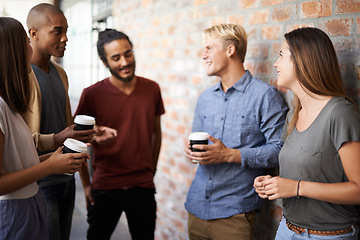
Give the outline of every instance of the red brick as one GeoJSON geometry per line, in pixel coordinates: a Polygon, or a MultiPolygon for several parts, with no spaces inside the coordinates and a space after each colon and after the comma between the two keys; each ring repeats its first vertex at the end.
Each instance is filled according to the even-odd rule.
{"type": "Polygon", "coordinates": [[[265,23],[267,23],[269,19],[269,10],[259,10],[261,11],[256,11],[250,14],[250,25],[260,24],[265,23]]]}
{"type": "Polygon", "coordinates": [[[326,22],[324,24],[326,28],[326,32],[331,36],[339,36],[337,35],[344,36],[348,36],[350,35],[351,27],[353,20],[351,19],[334,19],[326,22]]]}
{"type": "MultiPolygon", "coordinates": [[[[343,61],[348,62],[347,56],[348,57],[350,56],[348,55],[356,56],[354,57],[360,56],[360,54],[359,41],[350,38],[346,38],[346,39],[339,40],[335,40],[335,39],[332,41],[336,52],[337,54],[340,58],[345,57],[343,60],[343,61]]],[[[341,62],[341,59],[338,61],[341,62]]],[[[345,64],[344,64],[345,66],[347,65],[345,64]]]]}
{"type": "Polygon", "coordinates": [[[227,21],[228,23],[239,24],[237,25],[243,26],[245,21],[245,20],[244,16],[236,15],[231,15],[227,17],[227,21]]]}
{"type": "Polygon", "coordinates": [[[260,49],[258,44],[249,44],[247,48],[247,51],[246,56],[252,58],[257,58],[259,55],[260,49]]]}
{"type": "Polygon", "coordinates": [[[269,49],[268,44],[260,44],[256,43],[258,44],[252,44],[248,45],[247,53],[247,57],[254,58],[259,58],[257,57],[266,58],[268,57],[269,49]]]}
{"type": "Polygon", "coordinates": [[[215,7],[211,6],[203,8],[201,10],[201,18],[207,17],[216,16],[217,12],[215,7]]]}
{"type": "Polygon", "coordinates": [[[173,158],[169,158],[168,160],[167,158],[167,163],[171,166],[173,166],[175,164],[175,160],[173,158]]]}
{"type": "Polygon", "coordinates": [[[285,0],[261,0],[261,5],[264,6],[279,5],[285,2],[283,1],[285,0]]]}
{"type": "Polygon", "coordinates": [[[178,112],[176,111],[169,110],[168,112],[167,110],[167,114],[169,115],[171,119],[178,120],[179,118],[178,112]]]}
{"type": "Polygon", "coordinates": [[[151,3],[152,0],[142,0],[142,4],[141,2],[142,7],[148,7],[151,3]]]}
{"type": "Polygon", "coordinates": [[[170,175],[171,171],[169,167],[163,166],[161,168],[161,172],[166,175],[170,175]]]}
{"type": "Polygon", "coordinates": [[[168,74],[166,77],[167,80],[170,81],[176,81],[177,76],[172,74],[168,74]]]}
{"type": "Polygon", "coordinates": [[[256,68],[255,64],[251,62],[245,61],[244,65],[246,70],[250,71],[250,73],[254,75],[255,73],[255,68],[256,68]]]}
{"type": "MultiPolygon", "coordinates": [[[[178,164],[180,173],[183,174],[189,174],[191,173],[191,169],[187,163],[186,161],[188,160],[186,159],[184,159],[184,162],[186,162],[186,165],[185,163],[180,163],[178,164]]],[[[185,153],[182,154],[185,156],[185,153]]]]}
{"type": "Polygon", "coordinates": [[[167,33],[170,35],[173,35],[176,30],[178,27],[176,26],[171,25],[173,26],[169,26],[167,33]]]}
{"type": "Polygon", "coordinates": [[[279,39],[282,34],[280,27],[281,26],[264,26],[262,29],[262,39],[268,40],[272,40],[279,39]]]}
{"type": "Polygon", "coordinates": [[[161,236],[160,239],[161,239],[165,240],[170,239],[170,236],[164,232],[162,231],[160,232],[161,236]]]}
{"type": "Polygon", "coordinates": [[[296,9],[296,6],[287,6],[289,7],[274,8],[273,11],[272,16],[272,20],[277,21],[284,21],[289,20],[291,12],[292,12],[291,10],[295,7],[296,9]]]}
{"type": "Polygon", "coordinates": [[[168,50],[167,54],[167,58],[175,58],[175,50],[173,49],[168,49],[167,52],[168,50]]]}
{"type": "Polygon", "coordinates": [[[192,76],[192,82],[191,80],[193,86],[194,85],[198,85],[202,83],[203,82],[203,78],[200,76],[192,76]]]}
{"type": "Polygon", "coordinates": [[[183,222],[180,222],[180,221],[176,219],[173,219],[171,220],[174,226],[182,232],[186,231],[185,230],[185,227],[183,222]]]}
{"type": "Polygon", "coordinates": [[[195,6],[202,5],[208,3],[208,0],[193,0],[193,5],[195,6]]]}
{"type": "Polygon", "coordinates": [[[310,24],[303,24],[291,25],[287,26],[286,31],[287,32],[289,32],[295,29],[305,27],[314,27],[314,24],[312,23],[308,23],[310,24]]]}
{"type": "Polygon", "coordinates": [[[155,27],[160,25],[161,20],[159,19],[161,18],[156,17],[151,20],[151,25],[155,27]]]}
{"type": "Polygon", "coordinates": [[[210,25],[218,25],[224,23],[224,17],[215,17],[217,18],[212,18],[210,21],[210,25]]]}
{"type": "Polygon", "coordinates": [[[247,40],[249,41],[253,39],[256,39],[257,33],[257,28],[255,28],[253,29],[245,32],[247,32],[247,40]]]}
{"type": "Polygon", "coordinates": [[[332,0],[321,0],[321,4],[322,8],[321,13],[321,17],[330,16],[332,15],[332,0]]]}
{"type": "Polygon", "coordinates": [[[270,62],[262,61],[257,64],[257,74],[269,74],[271,73],[272,65],[270,62]]]}
{"type": "Polygon", "coordinates": [[[252,8],[256,7],[256,2],[258,1],[254,0],[240,0],[239,3],[240,10],[241,9],[245,9],[252,8]]]}
{"type": "Polygon", "coordinates": [[[316,18],[328,16],[331,16],[331,4],[332,6],[331,0],[324,0],[320,1],[315,1],[303,2],[301,5],[302,14],[302,18],[316,18]]]}
{"type": "Polygon", "coordinates": [[[358,0],[337,0],[336,13],[353,13],[360,12],[360,1],[358,0]]]}
{"type": "MultiPolygon", "coordinates": [[[[279,54],[282,43],[273,43],[272,46],[272,52],[270,53],[270,57],[275,57],[276,60],[279,56],[279,54]]],[[[284,38],[283,40],[285,40],[284,38]]]]}

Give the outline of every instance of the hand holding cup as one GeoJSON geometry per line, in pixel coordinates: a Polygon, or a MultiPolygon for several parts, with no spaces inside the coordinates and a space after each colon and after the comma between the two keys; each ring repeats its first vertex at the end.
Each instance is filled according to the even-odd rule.
{"type": "MultiPolygon", "coordinates": [[[[206,132],[192,132],[194,133],[190,133],[189,137],[190,143],[190,150],[193,152],[204,152],[204,150],[197,149],[192,146],[195,145],[207,145],[208,143],[208,138],[209,134],[206,132]]],[[[198,161],[192,160],[194,163],[198,163],[198,161]]]]}
{"type": "Polygon", "coordinates": [[[63,151],[64,147],[59,147],[56,151],[51,154],[51,155],[44,163],[49,165],[50,170],[49,174],[62,174],[67,173],[71,175],[75,172],[79,170],[89,156],[87,153],[81,153],[63,154],[63,151]]]}
{"type": "MultiPolygon", "coordinates": [[[[63,154],[70,153],[87,153],[87,144],[84,143],[78,140],[70,138],[69,138],[64,141],[64,143],[63,154]]],[[[71,173],[64,173],[67,175],[74,175],[71,173]]]]}

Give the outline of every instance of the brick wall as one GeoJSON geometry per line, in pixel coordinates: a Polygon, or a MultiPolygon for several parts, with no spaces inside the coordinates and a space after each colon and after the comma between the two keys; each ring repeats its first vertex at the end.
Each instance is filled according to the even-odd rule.
{"type": "MultiPolygon", "coordinates": [[[[137,74],[157,81],[161,87],[166,110],[166,114],[162,118],[163,142],[156,177],[158,212],[156,239],[187,239],[187,214],[184,208],[185,198],[197,167],[187,161],[183,149],[187,136],[191,130],[194,109],[197,98],[200,93],[215,83],[219,79],[207,77],[201,63],[202,40],[201,33],[203,29],[215,24],[224,23],[235,23],[243,25],[248,34],[248,50],[245,65],[253,75],[276,86],[276,71],[272,64],[276,61],[284,33],[300,26],[315,26],[329,34],[335,46],[348,94],[359,103],[360,87],[360,39],[360,0],[320,0],[316,1],[274,0],[115,0],[113,8],[113,21],[114,27],[127,33],[134,43],[137,62],[137,74]]],[[[273,239],[281,213],[281,201],[266,202],[257,220],[256,239],[273,239]]],[[[284,97],[290,102],[292,95],[285,92],[284,97]]]]}

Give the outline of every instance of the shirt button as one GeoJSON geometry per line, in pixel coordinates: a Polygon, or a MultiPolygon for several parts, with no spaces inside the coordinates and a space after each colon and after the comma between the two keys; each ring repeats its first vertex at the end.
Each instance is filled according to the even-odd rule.
{"type": "Polygon", "coordinates": [[[229,99],[225,98],[225,102],[226,101],[229,99]]]}

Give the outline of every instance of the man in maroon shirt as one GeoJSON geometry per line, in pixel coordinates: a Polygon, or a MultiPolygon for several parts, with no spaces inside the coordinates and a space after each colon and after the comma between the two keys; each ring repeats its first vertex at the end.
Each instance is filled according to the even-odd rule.
{"type": "Polygon", "coordinates": [[[92,182],[90,183],[88,168],[83,167],[80,173],[88,205],[88,219],[89,227],[87,235],[87,239],[110,239],[112,234],[123,211],[125,211],[132,239],[154,239],[154,235],[156,216],[155,188],[153,180],[161,144],[161,137],[160,116],[165,112],[159,86],[153,81],[135,75],[135,61],[132,43],[126,34],[112,29],[107,29],[99,33],[99,39],[97,45],[98,53],[105,66],[110,70],[111,76],[83,90],[76,114],[85,114],[95,117],[97,125],[108,126],[117,130],[118,135],[114,141],[105,145],[96,143],[92,144],[94,153],[92,182]]]}

